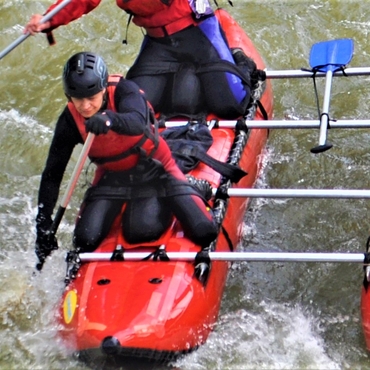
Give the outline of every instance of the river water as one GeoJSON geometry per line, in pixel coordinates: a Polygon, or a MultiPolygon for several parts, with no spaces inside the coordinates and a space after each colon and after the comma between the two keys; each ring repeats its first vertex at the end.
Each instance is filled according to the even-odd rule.
{"type": "MultiPolygon", "coordinates": [[[[58,234],[60,248],[46,264],[42,274],[35,274],[34,239],[34,221],[38,186],[56,119],[65,102],[61,85],[61,73],[64,63],[73,53],[84,50],[96,51],[104,56],[111,72],[125,74],[137,54],[142,37],[142,31],[131,23],[128,32],[128,46],[120,43],[125,36],[127,18],[115,5],[114,0],[103,0],[100,6],[89,15],[54,32],[58,44],[49,48],[43,34],[28,39],[0,61],[0,186],[0,369],[88,369],[60,349],[53,317],[63,286],[65,252],[69,247],[74,215],[84,190],[80,184],[65,215],[58,234]]],[[[361,327],[359,303],[363,268],[357,264],[255,262],[234,264],[231,269],[217,327],[203,347],[174,364],[180,370],[231,369],[370,369],[361,327]]],[[[368,40],[370,9],[368,1],[334,0],[247,1],[233,0],[234,8],[225,1],[218,0],[240,23],[256,45],[270,70],[297,69],[307,66],[311,46],[318,41],[340,38],[354,38],[355,50],[350,67],[369,66],[370,47],[368,40]]],[[[246,251],[347,252],[363,252],[369,231],[369,204],[366,200],[254,199],[245,219],[242,249],[246,251]]],[[[271,188],[328,188],[365,189],[370,187],[368,130],[329,130],[328,137],[334,148],[321,155],[312,155],[309,149],[318,144],[319,130],[272,130],[264,158],[264,167],[257,186],[271,188]]],[[[317,113],[312,80],[273,80],[276,119],[317,119],[317,113]]],[[[364,77],[334,78],[331,97],[330,116],[337,119],[365,119],[369,117],[369,77],[364,77]]],[[[0,47],[1,51],[21,35],[22,28],[31,14],[45,11],[48,1],[1,0],[0,47]]],[[[319,99],[323,100],[324,78],[318,81],[319,99]]],[[[71,174],[77,151],[65,177],[71,174]]]]}

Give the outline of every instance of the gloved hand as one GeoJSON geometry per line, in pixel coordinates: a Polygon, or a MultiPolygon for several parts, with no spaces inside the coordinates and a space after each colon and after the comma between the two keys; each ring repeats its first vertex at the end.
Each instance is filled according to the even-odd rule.
{"type": "Polygon", "coordinates": [[[106,134],[109,130],[111,127],[111,121],[105,111],[101,113],[98,113],[86,120],[85,125],[86,132],[90,132],[96,134],[94,135],[106,134]]]}
{"type": "Polygon", "coordinates": [[[35,247],[35,252],[38,258],[40,263],[36,265],[38,269],[41,270],[43,264],[46,258],[50,255],[53,250],[57,250],[58,248],[57,240],[55,236],[56,235],[51,234],[47,232],[42,235],[41,234],[37,236],[35,247]]]}
{"type": "Polygon", "coordinates": [[[46,258],[50,255],[52,251],[58,249],[57,239],[56,239],[55,235],[50,233],[50,229],[52,221],[50,216],[46,216],[40,212],[39,213],[36,219],[36,226],[37,236],[35,246],[35,252],[40,262],[37,265],[37,269],[41,270],[44,262],[46,258]]]}

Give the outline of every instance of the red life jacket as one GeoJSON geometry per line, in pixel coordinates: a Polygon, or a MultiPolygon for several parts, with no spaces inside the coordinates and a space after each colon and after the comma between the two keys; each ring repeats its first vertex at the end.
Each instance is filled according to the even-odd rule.
{"type": "MultiPolygon", "coordinates": [[[[120,135],[111,130],[106,134],[96,136],[89,152],[90,159],[102,169],[112,171],[122,171],[130,169],[136,166],[141,156],[145,156],[151,158],[158,146],[158,141],[154,135],[149,121],[148,126],[144,134],[136,136],[120,135]]],[[[108,100],[107,109],[117,112],[114,101],[114,94],[116,86],[122,77],[121,75],[111,75],[108,77],[107,96],[108,100]]],[[[76,109],[72,102],[68,102],[68,108],[72,115],[79,131],[84,141],[88,135],[85,130],[85,119],[76,109]]],[[[150,108],[148,107],[148,113],[150,108]]]]}
{"type": "Polygon", "coordinates": [[[144,0],[116,0],[117,5],[122,9],[133,15],[133,21],[137,26],[145,28],[149,36],[156,37],[161,37],[175,33],[191,25],[198,24],[193,15],[193,12],[189,4],[189,0],[144,0]]]}
{"type": "Polygon", "coordinates": [[[142,17],[149,17],[157,13],[168,10],[170,4],[174,0],[166,0],[168,1],[162,0],[116,0],[117,5],[122,9],[137,16],[142,17]]]}

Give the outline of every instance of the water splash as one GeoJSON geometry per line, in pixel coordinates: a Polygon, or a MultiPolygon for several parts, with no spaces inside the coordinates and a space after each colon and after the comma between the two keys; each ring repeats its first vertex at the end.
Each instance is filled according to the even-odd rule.
{"type": "Polygon", "coordinates": [[[177,362],[176,365],[183,370],[213,369],[226,370],[270,369],[316,369],[341,369],[340,365],[331,359],[325,351],[325,344],[321,336],[322,331],[317,320],[312,316],[304,311],[301,307],[262,301],[256,307],[255,312],[247,311],[242,309],[232,313],[226,314],[220,317],[218,326],[205,345],[196,352],[177,362]]]}

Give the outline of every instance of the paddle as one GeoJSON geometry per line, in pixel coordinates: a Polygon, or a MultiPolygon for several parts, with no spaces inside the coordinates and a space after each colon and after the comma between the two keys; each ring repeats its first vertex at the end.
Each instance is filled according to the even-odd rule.
{"type": "Polygon", "coordinates": [[[317,43],[312,46],[309,60],[311,68],[315,71],[326,72],[326,82],[323,106],[323,110],[320,116],[320,128],[319,145],[311,149],[311,153],[321,153],[331,148],[332,144],[328,143],[326,139],[329,117],[329,106],[331,89],[333,74],[336,71],[342,69],[349,63],[352,58],[353,52],[353,40],[349,39],[340,39],[336,40],[326,41],[317,43]]]}
{"type": "MultiPolygon", "coordinates": [[[[30,32],[20,36],[20,37],[12,43],[0,53],[0,59],[1,59],[16,47],[30,36],[30,32]]],[[[40,20],[40,24],[47,22],[49,20],[63,8],[69,3],[72,1],[70,0],[65,0],[62,2],[52,10],[48,13],[40,20]]]]}
{"type": "MultiPolygon", "coordinates": [[[[61,204],[58,209],[55,216],[49,232],[50,238],[54,237],[68,205],[78,180],[80,174],[82,170],[86,160],[93,141],[95,134],[89,133],[87,137],[76,164],[69,182],[65,193],[61,201],[61,204]]],[[[41,271],[45,260],[38,262],[35,268],[39,271],[41,271]]]]}

